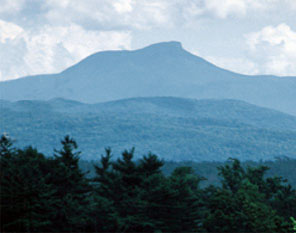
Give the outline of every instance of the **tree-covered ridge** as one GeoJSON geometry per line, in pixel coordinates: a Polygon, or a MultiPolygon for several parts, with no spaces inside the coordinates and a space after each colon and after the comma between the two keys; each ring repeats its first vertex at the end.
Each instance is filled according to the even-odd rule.
{"type": "Polygon", "coordinates": [[[114,159],[110,148],[106,149],[106,154],[101,156],[99,164],[95,165],[95,176],[90,180],[79,166],[79,153],[76,142],[67,135],[61,142],[62,148],[54,151],[54,156],[46,157],[36,149],[29,147],[23,149],[15,148],[9,137],[3,136],[0,141],[1,171],[0,176],[1,232],[293,232],[296,209],[296,191],[280,177],[264,177],[268,168],[264,166],[242,166],[239,160],[233,159],[228,163],[219,167],[218,172],[221,178],[221,186],[212,185],[202,188],[203,177],[196,175],[193,169],[187,166],[176,167],[168,176],[163,173],[164,162],[151,152],[137,161],[134,158],[134,149],[124,151],[119,158],[114,159]]]}
{"type": "Polygon", "coordinates": [[[119,155],[121,151],[132,146],[138,149],[136,156],[152,151],[165,160],[182,161],[224,161],[231,155],[243,161],[248,160],[271,160],[277,157],[287,156],[291,158],[296,158],[296,117],[236,100],[199,100],[168,97],[136,98],[90,105],[68,100],[56,99],[49,101],[26,101],[10,102],[4,101],[0,102],[0,132],[6,132],[14,138],[17,146],[22,147],[27,145],[38,146],[39,151],[47,155],[51,154],[53,147],[58,147],[59,139],[68,133],[76,138],[82,150],[84,159],[96,159],[95,155],[102,152],[107,145],[114,149],[114,156],[119,155]]]}

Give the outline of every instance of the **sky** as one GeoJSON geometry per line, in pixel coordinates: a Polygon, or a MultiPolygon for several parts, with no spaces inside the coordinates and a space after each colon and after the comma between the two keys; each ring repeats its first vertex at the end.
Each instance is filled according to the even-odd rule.
{"type": "Polygon", "coordinates": [[[0,0],[0,81],[10,80],[29,75],[48,73],[57,73],[96,52],[107,50],[138,49],[154,43],[166,41],[180,41],[185,49],[221,67],[244,74],[272,74],[282,76],[296,76],[296,0],[42,0],[0,0]]]}

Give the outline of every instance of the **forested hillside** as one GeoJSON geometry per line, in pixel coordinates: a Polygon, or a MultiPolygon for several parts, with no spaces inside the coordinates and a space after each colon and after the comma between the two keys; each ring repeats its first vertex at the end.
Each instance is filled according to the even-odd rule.
{"type": "Polygon", "coordinates": [[[238,159],[233,159],[226,164],[222,164],[217,169],[221,182],[219,186],[214,185],[201,187],[204,178],[195,174],[194,169],[183,164],[172,169],[167,167],[166,176],[163,171],[164,162],[151,152],[135,162],[133,150],[125,151],[114,161],[111,149],[106,149],[105,154],[100,157],[100,163],[94,166],[95,174],[91,179],[87,178],[85,173],[79,168],[79,153],[76,142],[67,135],[61,142],[61,149],[56,149],[53,156],[47,157],[32,147],[23,148],[15,148],[11,140],[3,135],[0,140],[1,171],[0,176],[0,194],[1,210],[0,232],[7,232],[268,232],[272,233],[285,232],[293,232],[294,219],[296,211],[296,190],[286,183],[282,177],[264,177],[269,167],[263,166],[243,166],[238,159]]]}
{"type": "Polygon", "coordinates": [[[69,134],[76,138],[83,152],[82,158],[87,160],[94,159],[108,146],[112,147],[116,155],[126,148],[136,147],[135,156],[138,158],[148,151],[153,151],[165,160],[184,161],[188,160],[195,161],[224,161],[230,156],[243,160],[272,160],[278,157],[285,157],[296,158],[296,117],[269,109],[263,108],[240,101],[232,100],[200,100],[166,97],[158,98],[138,98],[95,104],[88,104],[62,99],[56,99],[49,101],[20,101],[16,102],[0,101],[0,132],[6,132],[15,140],[17,145],[22,147],[28,145],[38,146],[39,150],[47,155],[51,155],[52,147],[57,147],[60,139],[64,134],[69,134]]]}

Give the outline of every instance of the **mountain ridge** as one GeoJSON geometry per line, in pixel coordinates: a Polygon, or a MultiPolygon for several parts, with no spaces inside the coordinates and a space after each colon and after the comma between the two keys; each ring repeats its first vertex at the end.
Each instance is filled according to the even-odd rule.
{"type": "Polygon", "coordinates": [[[0,132],[6,132],[16,141],[16,145],[21,146],[33,145],[45,153],[49,153],[54,148],[59,148],[59,140],[68,134],[74,137],[77,141],[83,154],[83,159],[97,159],[99,154],[103,152],[105,147],[110,146],[116,155],[127,148],[135,147],[138,155],[152,151],[167,160],[182,161],[186,160],[201,161],[221,161],[231,157],[236,157],[242,160],[267,160],[285,156],[296,158],[296,117],[236,100],[200,100],[171,97],[155,97],[153,98],[138,98],[94,104],[84,104],[70,100],[58,99],[47,101],[37,101],[33,100],[12,102],[8,101],[0,101],[0,132]]]}
{"type": "Polygon", "coordinates": [[[221,99],[239,99],[260,106],[274,109],[291,114],[296,115],[296,77],[283,77],[263,75],[251,76],[240,74],[220,68],[201,58],[183,49],[179,42],[165,42],[152,45],[138,50],[108,51],[98,52],[57,74],[29,76],[15,80],[0,83],[0,99],[17,100],[27,99],[36,100],[47,100],[57,97],[75,100],[87,103],[93,103],[137,97],[168,96],[202,99],[208,98],[221,99]]]}

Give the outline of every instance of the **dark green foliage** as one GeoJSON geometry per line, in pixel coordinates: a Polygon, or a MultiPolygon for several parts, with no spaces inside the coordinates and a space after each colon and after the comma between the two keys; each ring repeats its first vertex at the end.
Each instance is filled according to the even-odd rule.
{"type": "Polygon", "coordinates": [[[291,190],[291,186],[285,186],[280,178],[270,178],[264,179],[264,173],[268,168],[263,166],[255,168],[248,167],[247,170],[243,168],[238,160],[234,159],[230,165],[222,166],[218,168],[220,174],[222,178],[222,188],[216,188],[208,203],[208,215],[204,223],[205,229],[210,232],[215,232],[219,231],[224,232],[290,232],[291,226],[288,220],[287,216],[283,215],[283,209],[287,200],[291,209],[295,210],[296,206],[294,201],[295,197],[295,191],[287,193],[284,199],[285,201],[281,200],[279,195],[286,189],[291,190]],[[278,206],[273,205],[274,201],[282,203],[278,206]]]}
{"type": "MultiPolygon", "coordinates": [[[[121,158],[111,162],[111,151],[107,148],[106,155],[101,158],[101,165],[95,167],[97,175],[94,179],[97,187],[96,190],[97,195],[101,197],[100,202],[102,205],[102,199],[109,204],[110,211],[108,215],[109,221],[114,222],[108,230],[113,231],[144,232],[153,232],[159,230],[165,232],[192,232],[198,230],[197,220],[199,220],[198,215],[198,199],[197,192],[199,179],[194,179],[195,177],[189,170],[182,173],[177,172],[170,177],[162,176],[161,169],[164,163],[152,154],[145,156],[136,164],[133,159],[134,150],[128,151],[124,151],[121,158]]],[[[106,231],[106,228],[101,229],[106,231]]]]}
{"type": "Polygon", "coordinates": [[[296,233],[296,221],[292,216],[291,219],[293,225],[293,229],[296,233]]]}
{"type": "MultiPolygon", "coordinates": [[[[196,174],[194,168],[187,166],[190,162],[177,165],[172,163],[165,170],[171,170],[170,174],[164,175],[163,168],[167,165],[155,155],[150,153],[139,160],[134,161],[134,150],[124,151],[120,157],[114,160],[110,149],[106,148],[106,153],[102,156],[99,164],[94,163],[95,174],[92,179],[86,178],[86,174],[79,168],[79,154],[76,142],[67,135],[61,142],[63,148],[55,151],[54,157],[48,158],[30,146],[24,149],[15,149],[10,139],[6,136],[2,136],[0,140],[1,170],[0,174],[1,232],[293,232],[293,227],[296,210],[296,193],[292,186],[286,184],[283,178],[276,176],[265,176],[269,171],[267,166],[263,165],[255,166],[252,161],[242,165],[238,160],[233,159],[224,164],[217,164],[221,182],[219,186],[209,186],[201,188],[204,178],[196,174]]],[[[281,166],[288,160],[278,160],[281,166]]],[[[90,167],[87,163],[83,162],[83,167],[90,167]]],[[[206,170],[211,171],[211,166],[206,166],[206,170]]]]}
{"type": "Polygon", "coordinates": [[[205,229],[209,232],[289,232],[283,228],[285,227],[280,225],[283,221],[283,218],[277,216],[275,211],[271,209],[268,205],[264,204],[264,198],[258,191],[257,187],[249,183],[245,183],[237,190],[236,194],[224,189],[215,191],[217,192],[210,198],[208,209],[209,207],[209,213],[204,223],[205,229]]]}
{"type": "MultiPolygon", "coordinates": [[[[221,184],[221,177],[219,177],[217,167],[232,163],[230,161],[222,162],[198,162],[188,161],[182,162],[166,161],[162,169],[162,170],[165,175],[169,175],[176,167],[183,166],[187,166],[192,167],[195,173],[196,174],[206,178],[206,180],[201,183],[202,187],[205,187],[212,184],[218,186],[221,184]]],[[[249,166],[252,167],[256,167],[261,166],[270,168],[264,172],[264,177],[282,177],[286,179],[291,186],[295,189],[296,187],[296,159],[284,157],[282,158],[278,158],[273,161],[263,161],[257,162],[251,161],[241,162],[241,166],[245,168],[249,166]]],[[[83,161],[83,165],[89,169],[92,163],[83,161]]],[[[91,169],[90,175],[93,174],[93,169],[91,169]]]]}
{"type": "MultiPolygon", "coordinates": [[[[1,231],[34,232],[39,232],[45,229],[52,229],[53,226],[52,217],[56,209],[57,200],[55,197],[56,190],[53,185],[47,182],[50,174],[46,171],[49,164],[44,156],[29,146],[28,148],[14,152],[10,150],[1,150],[1,173],[0,181],[1,189],[0,193],[1,197],[1,231]]],[[[2,138],[0,143],[2,148],[3,143],[8,143],[2,138]]]]}
{"type": "Polygon", "coordinates": [[[78,166],[79,156],[80,152],[75,152],[73,151],[77,149],[77,145],[76,141],[75,141],[67,135],[61,142],[61,143],[63,146],[62,150],[59,151],[55,150],[57,154],[55,154],[55,156],[57,159],[57,161],[62,163],[68,168],[72,170],[78,170],[78,166]]]}
{"type": "Polygon", "coordinates": [[[87,180],[78,165],[80,152],[76,152],[77,146],[76,142],[67,135],[61,142],[62,146],[62,150],[56,151],[55,155],[55,161],[54,161],[56,169],[52,171],[52,181],[57,190],[55,198],[59,201],[57,205],[59,210],[55,217],[54,221],[55,221],[58,231],[66,232],[83,231],[88,223],[87,207],[89,206],[89,199],[91,188],[87,180]]]}
{"type": "Polygon", "coordinates": [[[30,232],[54,231],[61,232],[70,232],[83,230],[87,222],[86,210],[87,202],[87,195],[90,191],[90,187],[83,173],[79,171],[77,154],[71,152],[76,147],[76,143],[67,136],[62,142],[63,147],[54,160],[46,158],[35,149],[29,147],[23,150],[14,150],[9,148],[10,141],[2,137],[0,145],[1,145],[1,230],[7,231],[30,232]]]}
{"type": "Polygon", "coordinates": [[[196,231],[200,230],[201,226],[203,210],[203,202],[201,197],[202,192],[199,188],[199,183],[204,179],[194,175],[192,168],[188,167],[180,167],[175,169],[170,177],[171,189],[175,191],[175,195],[174,206],[176,207],[175,212],[172,214],[177,217],[175,221],[176,226],[175,231],[178,232],[190,232],[194,230],[196,231]]]}
{"type": "Polygon", "coordinates": [[[2,135],[0,139],[0,153],[1,159],[4,158],[9,158],[15,153],[15,149],[13,147],[12,149],[12,144],[13,144],[11,140],[10,140],[8,136],[4,135],[2,135]]]}

